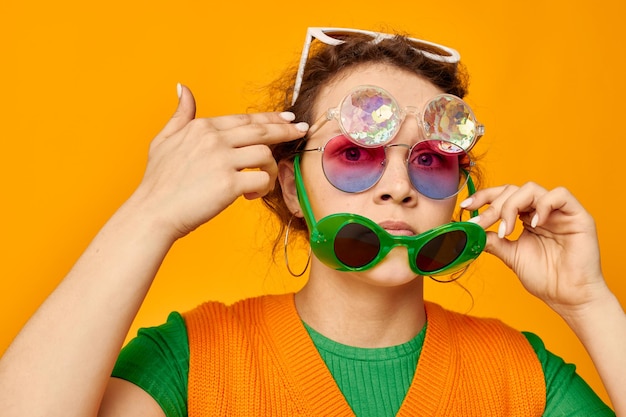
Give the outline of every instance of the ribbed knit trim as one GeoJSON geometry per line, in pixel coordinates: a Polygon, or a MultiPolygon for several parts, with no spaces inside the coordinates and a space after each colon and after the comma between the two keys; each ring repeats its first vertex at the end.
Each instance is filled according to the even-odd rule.
{"type": "MultiPolygon", "coordinates": [[[[189,417],[201,417],[212,415],[260,415],[349,416],[353,413],[312,342],[297,313],[293,294],[247,299],[230,307],[217,303],[208,303],[184,315],[188,331],[190,351],[189,394],[189,417]]],[[[541,416],[545,407],[545,383],[542,369],[534,351],[523,335],[496,320],[480,319],[446,311],[436,304],[426,303],[428,325],[424,344],[412,384],[397,416],[441,416],[462,415],[466,417],[500,415],[541,416]]]]}
{"type": "Polygon", "coordinates": [[[437,304],[426,302],[426,309],[428,325],[425,341],[412,385],[397,416],[443,416],[462,415],[466,417],[477,417],[503,415],[510,416],[541,416],[545,408],[546,391],[542,367],[527,339],[520,333],[493,319],[480,319],[446,311],[437,304]],[[495,363],[514,365],[507,369],[500,369],[501,374],[497,375],[507,386],[494,385],[493,367],[495,363]],[[484,351],[488,339],[489,351],[484,351]],[[511,376],[509,369],[516,373],[511,376]],[[473,397],[467,393],[477,393],[473,397]]]}
{"type": "Polygon", "coordinates": [[[439,406],[446,398],[450,398],[450,390],[453,385],[453,378],[457,375],[458,363],[452,352],[459,348],[451,343],[436,343],[447,338],[447,329],[439,322],[440,317],[433,305],[426,304],[426,311],[428,324],[426,337],[416,372],[414,377],[414,381],[397,416],[435,416],[444,414],[437,414],[439,406]]]}
{"type": "Polygon", "coordinates": [[[350,408],[306,331],[295,308],[294,295],[290,294],[266,299],[268,325],[274,332],[279,353],[284,360],[291,376],[301,387],[300,394],[306,399],[306,403],[311,407],[312,415],[319,416],[325,415],[342,416],[355,416],[351,408],[350,408]]]}

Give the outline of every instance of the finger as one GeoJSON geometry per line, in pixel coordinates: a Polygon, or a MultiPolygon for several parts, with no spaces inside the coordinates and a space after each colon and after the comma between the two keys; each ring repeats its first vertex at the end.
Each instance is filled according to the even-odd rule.
{"type": "Polygon", "coordinates": [[[259,170],[248,170],[238,173],[239,178],[237,182],[240,188],[239,193],[249,200],[262,197],[270,191],[273,183],[271,176],[267,171],[259,170]]]}
{"type": "Polygon", "coordinates": [[[517,247],[517,242],[509,240],[505,238],[501,238],[494,232],[487,232],[487,242],[484,251],[493,255],[502,260],[504,264],[511,268],[513,267],[515,259],[517,247]]]}
{"type": "Polygon", "coordinates": [[[582,213],[586,213],[585,210],[578,200],[566,189],[562,187],[558,187],[542,196],[537,201],[534,215],[531,221],[533,227],[543,225],[556,210],[566,216],[574,216],[582,213]]]}
{"type": "Polygon", "coordinates": [[[272,190],[275,184],[278,172],[277,164],[270,149],[265,144],[236,149],[232,159],[236,161],[235,169],[240,171],[243,170],[259,170],[267,172],[269,176],[270,186],[268,191],[272,190]]]}
{"type": "Polygon", "coordinates": [[[499,197],[504,194],[515,190],[519,187],[512,185],[502,185],[500,186],[490,187],[479,190],[474,193],[465,200],[460,203],[461,207],[468,210],[472,210],[479,209],[484,206],[490,204],[499,197]]]}
{"type": "Polygon", "coordinates": [[[231,147],[239,148],[259,144],[267,145],[295,140],[304,136],[309,127],[307,123],[302,122],[294,124],[288,123],[284,124],[252,123],[232,128],[226,132],[221,132],[229,142],[231,147]]]}
{"type": "Polygon", "coordinates": [[[534,214],[538,199],[547,193],[547,190],[534,183],[530,182],[520,187],[509,185],[491,188],[479,191],[468,199],[461,203],[462,207],[469,209],[477,209],[489,203],[489,207],[481,213],[478,217],[471,220],[487,228],[500,221],[498,229],[498,234],[501,238],[512,233],[515,227],[515,221],[518,216],[526,224],[532,227],[536,226],[536,220],[534,214]]]}
{"type": "Polygon", "coordinates": [[[543,196],[549,192],[546,189],[532,182],[528,182],[511,194],[502,204],[500,212],[501,223],[498,232],[500,238],[508,235],[513,232],[515,226],[515,222],[518,216],[526,218],[530,216],[530,223],[533,223],[534,212],[537,205],[537,201],[543,196]]]}
{"type": "Polygon", "coordinates": [[[233,148],[227,157],[227,160],[232,161],[231,169],[235,171],[234,175],[235,193],[241,195],[248,199],[254,199],[264,196],[274,188],[278,173],[278,168],[275,160],[269,147],[265,145],[255,145],[234,149],[233,148]]]}
{"type": "Polygon", "coordinates": [[[232,159],[236,159],[235,169],[239,170],[248,169],[256,169],[256,168],[267,171],[271,174],[276,174],[278,169],[272,151],[266,145],[257,145],[255,146],[248,146],[244,148],[240,148],[236,150],[236,156],[232,159]]]}
{"type": "Polygon", "coordinates": [[[484,210],[475,218],[470,221],[480,224],[484,228],[490,227],[501,219],[501,207],[504,201],[511,195],[517,191],[518,187],[511,185],[504,185],[502,186],[486,188],[477,192],[467,199],[460,203],[461,208],[468,210],[478,210],[487,205],[489,206],[484,210]]]}
{"type": "Polygon", "coordinates": [[[177,84],[177,90],[179,94],[179,100],[177,108],[174,114],[162,130],[160,134],[162,136],[167,137],[175,133],[184,127],[192,120],[195,118],[196,108],[195,98],[190,90],[185,85],[177,84]]]}
{"type": "Polygon", "coordinates": [[[291,112],[267,112],[263,113],[258,113],[242,114],[219,116],[207,119],[213,129],[223,131],[251,124],[289,124],[295,120],[295,115],[291,112]]]}

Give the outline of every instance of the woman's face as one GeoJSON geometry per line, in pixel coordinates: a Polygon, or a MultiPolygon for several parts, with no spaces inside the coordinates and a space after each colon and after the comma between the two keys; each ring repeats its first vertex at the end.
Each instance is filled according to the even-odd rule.
{"type": "MultiPolygon", "coordinates": [[[[304,152],[301,164],[304,182],[316,220],[331,214],[341,212],[355,213],[370,218],[391,234],[400,235],[415,235],[451,221],[456,199],[434,200],[419,194],[410,181],[405,162],[408,150],[404,147],[392,147],[387,149],[387,164],[383,176],[371,189],[358,193],[347,193],[339,190],[329,183],[323,174],[320,152],[304,152]]],[[[316,120],[330,108],[336,107],[344,96],[353,88],[362,85],[373,85],[384,88],[394,96],[401,107],[411,106],[422,109],[427,101],[442,91],[434,85],[415,75],[396,68],[378,64],[357,67],[343,74],[322,90],[316,102],[314,112],[316,120]]],[[[380,264],[370,270],[358,273],[365,279],[373,280],[382,285],[394,285],[414,279],[415,275],[409,268],[406,247],[395,247],[380,264]]],[[[407,117],[391,143],[411,145],[424,139],[415,117],[407,117]]],[[[307,145],[309,149],[323,146],[328,139],[341,134],[338,122],[334,120],[324,124],[321,128],[310,136],[307,145]]]]}

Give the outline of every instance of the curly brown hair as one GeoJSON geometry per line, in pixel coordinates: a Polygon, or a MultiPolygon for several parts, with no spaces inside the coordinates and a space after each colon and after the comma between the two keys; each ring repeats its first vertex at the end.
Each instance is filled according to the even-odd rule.
{"type": "MultiPolygon", "coordinates": [[[[354,34],[345,38],[342,44],[333,47],[314,40],[306,65],[298,97],[295,103],[291,105],[297,70],[296,66],[291,68],[281,77],[269,86],[272,111],[292,111],[296,116],[296,120],[313,124],[315,115],[313,113],[318,95],[323,88],[349,69],[362,65],[373,64],[386,64],[420,76],[438,87],[444,92],[463,98],[467,94],[468,76],[464,66],[460,63],[453,64],[432,60],[413,47],[407,36],[398,34],[375,44],[369,36],[354,34]]],[[[263,203],[279,218],[281,227],[274,243],[274,250],[278,247],[287,224],[292,220],[290,233],[302,234],[307,232],[306,223],[301,219],[292,218],[292,214],[284,202],[280,185],[277,180],[275,188],[263,198],[263,203]]],[[[292,159],[297,151],[302,148],[305,137],[294,141],[272,145],[272,151],[276,161],[292,159]]],[[[477,175],[473,168],[473,176],[477,175]]]]}

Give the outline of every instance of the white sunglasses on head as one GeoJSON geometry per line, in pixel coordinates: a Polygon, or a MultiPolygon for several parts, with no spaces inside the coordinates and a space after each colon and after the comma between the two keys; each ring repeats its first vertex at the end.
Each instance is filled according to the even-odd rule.
{"type": "MultiPolygon", "coordinates": [[[[292,105],[294,104],[299,94],[306,62],[308,58],[310,47],[314,38],[326,44],[335,46],[344,43],[343,38],[354,34],[366,35],[372,37],[371,42],[378,43],[383,40],[395,37],[395,35],[363,30],[347,28],[308,27],[306,37],[302,52],[293,92],[292,105]]],[[[460,55],[455,49],[427,41],[422,40],[415,38],[408,38],[413,48],[419,51],[428,58],[437,61],[447,63],[458,63],[460,60],[460,55]]]]}

